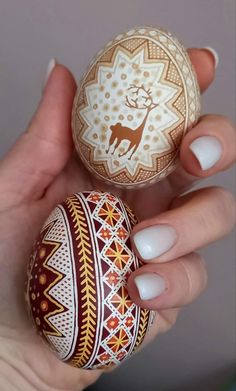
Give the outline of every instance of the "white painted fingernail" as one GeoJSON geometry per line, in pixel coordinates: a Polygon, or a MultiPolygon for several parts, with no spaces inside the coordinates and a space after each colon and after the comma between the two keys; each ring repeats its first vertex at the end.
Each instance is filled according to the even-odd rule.
{"type": "Polygon", "coordinates": [[[145,260],[150,260],[159,256],[169,250],[173,246],[176,241],[177,237],[175,229],[167,225],[158,225],[149,227],[142,230],[136,233],[133,238],[136,247],[141,257],[145,260]]]}
{"type": "Polygon", "coordinates": [[[209,169],[215,165],[220,159],[222,155],[222,146],[220,142],[216,137],[212,136],[203,136],[196,139],[191,143],[189,148],[197,159],[199,163],[202,170],[204,171],[209,169]]]}
{"type": "Polygon", "coordinates": [[[214,48],[210,47],[209,48],[208,46],[203,48],[204,50],[208,50],[211,54],[213,56],[215,63],[215,67],[216,69],[219,63],[219,56],[217,52],[214,48]]]}
{"type": "Polygon", "coordinates": [[[151,274],[146,274],[140,275],[134,278],[134,281],[139,293],[141,300],[149,300],[159,296],[164,292],[166,288],[166,284],[164,279],[159,275],[149,273],[151,274]]]}
{"type": "Polygon", "coordinates": [[[56,62],[55,58],[51,58],[47,66],[47,67],[45,75],[42,86],[42,92],[44,91],[50,76],[53,70],[56,65],[56,62]]]}

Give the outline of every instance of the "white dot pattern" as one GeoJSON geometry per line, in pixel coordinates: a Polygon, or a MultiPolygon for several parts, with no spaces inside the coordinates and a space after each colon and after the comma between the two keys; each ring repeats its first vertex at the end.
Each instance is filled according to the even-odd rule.
{"type": "Polygon", "coordinates": [[[66,224],[61,209],[57,207],[51,214],[48,219],[46,225],[54,221],[56,221],[52,228],[45,237],[46,240],[60,242],[61,246],[49,260],[47,264],[65,276],[60,281],[50,289],[48,293],[58,303],[60,303],[68,309],[65,312],[50,316],[48,319],[55,328],[62,334],[63,338],[49,335],[47,337],[50,342],[54,345],[61,359],[65,359],[70,354],[74,340],[75,326],[75,318],[76,298],[74,292],[74,285],[76,282],[74,281],[71,258],[71,250],[67,232],[66,224]]]}

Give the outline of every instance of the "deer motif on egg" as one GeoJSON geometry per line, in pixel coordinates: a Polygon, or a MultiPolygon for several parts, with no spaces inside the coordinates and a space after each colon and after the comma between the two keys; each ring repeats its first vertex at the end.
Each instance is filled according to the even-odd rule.
{"type": "Polygon", "coordinates": [[[174,36],[163,30],[151,28],[137,28],[118,36],[103,49],[99,53],[82,79],[75,97],[72,115],[72,125],[74,142],[79,156],[90,171],[101,179],[120,187],[133,188],[149,185],[165,177],[173,171],[176,166],[180,144],[185,133],[197,122],[200,112],[200,99],[199,88],[194,71],[189,58],[187,52],[174,36]]]}
{"type": "Polygon", "coordinates": [[[130,143],[128,149],[124,152],[119,154],[118,156],[121,157],[125,155],[129,152],[131,152],[128,158],[130,160],[138,148],[141,141],[144,129],[150,112],[158,106],[158,103],[154,104],[151,95],[151,90],[145,90],[143,85],[139,87],[135,85],[131,85],[128,90],[133,90],[133,94],[137,97],[130,99],[126,95],[126,101],[125,105],[130,108],[133,108],[139,110],[146,110],[146,114],[141,123],[136,129],[134,129],[124,126],[119,122],[115,125],[111,125],[110,129],[112,133],[109,140],[109,146],[106,152],[109,153],[110,146],[114,143],[114,149],[112,155],[115,151],[120,145],[123,140],[128,140],[130,143]],[[144,95],[140,95],[140,91],[143,91],[144,95]]]}

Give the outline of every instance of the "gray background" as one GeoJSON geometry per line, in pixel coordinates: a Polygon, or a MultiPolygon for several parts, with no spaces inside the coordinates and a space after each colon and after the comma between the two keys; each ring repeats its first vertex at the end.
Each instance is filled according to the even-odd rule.
{"type": "MultiPolygon", "coordinates": [[[[0,128],[1,134],[0,157],[4,154],[17,137],[25,128],[40,98],[42,78],[48,61],[54,55],[60,62],[68,65],[79,80],[93,55],[108,41],[117,34],[137,25],[146,25],[162,26],[175,33],[187,46],[200,47],[211,45],[219,52],[220,60],[216,80],[203,98],[203,111],[224,114],[235,121],[235,0],[100,0],[70,1],[54,0],[47,1],[37,0],[0,0],[0,128]]],[[[112,373],[102,377],[90,390],[142,390],[207,391],[220,390],[222,384],[229,379],[232,373],[236,355],[235,348],[235,239],[232,235],[202,251],[208,263],[209,277],[209,288],[196,303],[183,310],[175,327],[167,334],[160,337],[141,353],[112,373]]],[[[235,191],[234,177],[235,173],[232,169],[204,182],[204,185],[219,185],[235,191]]]]}

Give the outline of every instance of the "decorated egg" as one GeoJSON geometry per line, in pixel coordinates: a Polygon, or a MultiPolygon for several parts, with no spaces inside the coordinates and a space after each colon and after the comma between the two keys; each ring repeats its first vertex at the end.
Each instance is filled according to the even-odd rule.
{"type": "Polygon", "coordinates": [[[39,333],[53,349],[60,359],[76,367],[85,368],[101,368],[108,367],[118,364],[133,353],[142,342],[151,323],[152,313],[148,310],[142,309],[132,302],[127,291],[127,281],[129,274],[140,266],[140,262],[131,250],[129,235],[132,228],[136,221],[134,214],[120,199],[110,194],[96,191],[76,193],[57,206],[47,219],[34,245],[29,265],[26,296],[31,316],[39,333]]]}
{"type": "Polygon", "coordinates": [[[81,81],[75,97],[72,116],[72,123],[74,142],[79,156],[89,170],[99,178],[120,187],[132,188],[144,186],[155,182],[167,176],[175,168],[181,142],[186,131],[194,125],[199,118],[200,110],[200,97],[198,83],[187,52],[174,36],[166,31],[149,27],[134,29],[118,36],[99,52],[81,81]]]}

